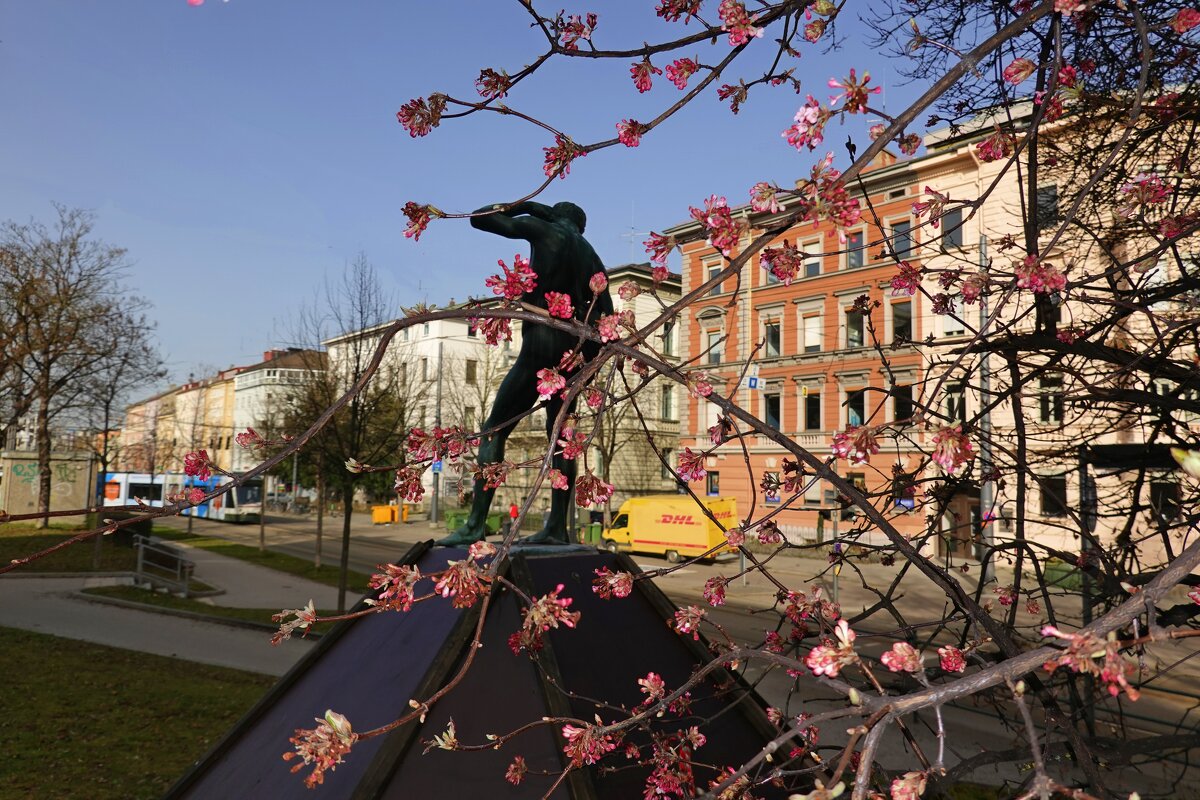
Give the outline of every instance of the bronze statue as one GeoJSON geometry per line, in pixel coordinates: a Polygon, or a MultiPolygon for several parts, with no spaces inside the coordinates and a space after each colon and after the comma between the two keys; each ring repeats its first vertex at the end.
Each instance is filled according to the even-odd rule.
{"type": "MultiPolygon", "coordinates": [[[[530,242],[530,267],[537,277],[536,289],[522,299],[535,306],[546,308],[545,292],[560,292],[570,296],[576,319],[592,325],[599,316],[613,313],[613,303],[606,288],[602,291],[593,306],[589,281],[594,274],[605,272],[602,262],[582,235],[587,221],[582,208],[565,201],[552,206],[525,201],[510,208],[491,206],[479,210],[471,220],[472,227],[513,239],[524,239],[530,242]]],[[[491,435],[484,437],[479,449],[479,466],[502,462],[507,439],[519,415],[531,408],[538,399],[536,387],[538,370],[557,367],[564,353],[576,346],[577,338],[565,332],[539,324],[524,323],[519,355],[501,384],[483,430],[499,426],[491,435]]],[[[535,544],[568,544],[567,511],[576,472],[575,461],[556,454],[552,464],[567,477],[568,488],[552,490],[551,510],[540,531],[522,541],[535,544]]],[[[495,490],[486,488],[482,479],[476,479],[470,514],[465,524],[437,543],[446,546],[460,546],[483,540],[487,534],[486,519],[495,490]]],[[[548,436],[563,403],[557,394],[546,402],[548,436]]],[[[585,342],[581,351],[585,361],[595,357],[600,345],[590,340],[585,342]]]]}

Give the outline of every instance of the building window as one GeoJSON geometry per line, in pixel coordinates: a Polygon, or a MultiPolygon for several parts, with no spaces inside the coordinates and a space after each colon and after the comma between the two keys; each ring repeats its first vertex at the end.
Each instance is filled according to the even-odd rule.
{"type": "Polygon", "coordinates": [[[846,338],[846,348],[862,348],[865,344],[865,323],[864,314],[860,311],[850,309],[846,309],[845,314],[846,338]]]}
{"type": "Polygon", "coordinates": [[[676,480],[676,475],[674,461],[674,451],[670,449],[665,449],[661,451],[662,462],[661,460],[661,471],[660,475],[663,480],[676,480]]]}
{"type": "Polygon", "coordinates": [[[804,260],[804,277],[818,277],[821,273],[821,245],[820,241],[814,241],[803,244],[804,260]]]}
{"type": "Polygon", "coordinates": [[[668,421],[675,421],[674,402],[674,386],[669,384],[661,386],[660,393],[660,399],[661,419],[668,421]]]}
{"type": "Polygon", "coordinates": [[[1054,517],[1066,516],[1068,512],[1066,497],[1066,479],[1065,475],[1043,477],[1040,481],[1041,487],[1041,502],[1040,511],[1043,516],[1054,517]]]}
{"type": "Polygon", "coordinates": [[[721,341],[722,335],[720,331],[708,331],[706,335],[707,359],[707,364],[719,364],[721,360],[721,341]]]}
{"type": "Polygon", "coordinates": [[[781,428],[781,395],[777,392],[763,393],[764,411],[764,420],[767,426],[777,430],[781,428]]]}
{"type": "MultiPolygon", "coordinates": [[[[722,269],[721,265],[718,263],[714,264],[708,265],[706,269],[707,280],[713,279],[722,269]]],[[[718,283],[713,286],[709,293],[711,295],[718,295],[722,292],[721,283],[718,283]]]]}
{"type": "Polygon", "coordinates": [[[893,421],[899,424],[911,424],[914,410],[913,401],[913,387],[909,385],[894,385],[891,391],[893,402],[893,421]]]}
{"type": "Polygon", "coordinates": [[[896,255],[900,259],[905,259],[911,256],[913,249],[912,233],[910,221],[900,221],[892,223],[891,229],[891,243],[896,255]]]}
{"type": "Polygon", "coordinates": [[[945,412],[948,419],[952,422],[966,422],[966,404],[965,387],[961,384],[948,384],[945,390],[945,412]]]}
{"type": "Polygon", "coordinates": [[[477,382],[478,363],[476,360],[468,359],[465,363],[465,378],[467,383],[473,385],[477,382]]]}
{"type": "Polygon", "coordinates": [[[865,262],[865,234],[863,230],[851,232],[847,235],[847,252],[846,257],[847,268],[852,269],[862,267],[865,262]]]}
{"type": "Polygon", "coordinates": [[[1040,231],[1055,225],[1059,219],[1058,198],[1057,185],[1038,186],[1036,193],[1036,200],[1035,219],[1038,231],[1040,231]]]}
{"type": "MultiPolygon", "coordinates": [[[[947,336],[955,336],[964,334],[966,329],[963,321],[959,318],[949,314],[945,314],[942,317],[943,334],[947,336]]],[[[961,295],[956,294],[951,297],[951,305],[960,316],[964,312],[961,295]]]]}
{"type": "Polygon", "coordinates": [[[865,406],[865,391],[862,389],[847,391],[847,400],[846,404],[847,412],[847,425],[860,426],[864,424],[866,419],[865,406]]]}
{"type": "Polygon", "coordinates": [[[1150,501],[1152,512],[1157,520],[1164,523],[1172,522],[1180,516],[1181,506],[1180,486],[1177,482],[1171,481],[1158,480],[1150,482],[1150,501]]]}
{"type": "Polygon", "coordinates": [[[774,358],[781,356],[781,324],[779,319],[771,319],[763,323],[764,337],[764,347],[763,352],[765,357],[774,358]]]}
{"type": "Polygon", "coordinates": [[[913,339],[912,310],[911,303],[905,302],[892,304],[892,342],[909,342],[913,339]]]}
{"type": "Polygon", "coordinates": [[[1062,375],[1049,375],[1041,377],[1039,388],[1039,420],[1044,423],[1057,423],[1062,421],[1064,408],[1063,383],[1062,375]]]}
{"type": "Polygon", "coordinates": [[[802,333],[803,339],[802,344],[803,352],[808,353],[819,352],[822,348],[822,335],[823,331],[822,318],[820,314],[809,314],[802,317],[802,333]]]}
{"type": "Polygon", "coordinates": [[[946,211],[942,216],[940,222],[943,232],[941,241],[943,247],[953,246],[961,248],[963,244],[963,219],[961,207],[946,211]]]}
{"type": "Polygon", "coordinates": [[[430,332],[430,323],[423,323],[423,336],[429,336],[430,332]]]}
{"type": "Polygon", "coordinates": [[[808,431],[818,431],[822,430],[821,410],[821,395],[817,393],[809,393],[803,396],[805,428],[808,431]]]}
{"type": "Polygon", "coordinates": [[[420,361],[421,369],[421,381],[427,381],[429,377],[428,372],[428,358],[422,357],[420,361]]]}
{"type": "Polygon", "coordinates": [[[674,355],[674,336],[675,322],[672,320],[667,322],[663,325],[662,332],[662,355],[666,356],[670,356],[674,355]]]}
{"type": "Polygon", "coordinates": [[[706,474],[706,496],[718,496],[720,493],[720,481],[719,472],[711,471],[706,474]]]}
{"type": "Polygon", "coordinates": [[[464,426],[468,431],[472,431],[476,428],[477,411],[475,407],[469,406],[464,409],[464,426]]]}

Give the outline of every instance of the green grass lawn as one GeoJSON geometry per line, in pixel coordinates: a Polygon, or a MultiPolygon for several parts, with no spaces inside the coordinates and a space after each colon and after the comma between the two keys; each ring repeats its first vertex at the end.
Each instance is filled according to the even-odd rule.
{"type": "MultiPolygon", "coordinates": [[[[141,603],[163,608],[186,611],[210,616],[254,622],[274,626],[270,616],[279,613],[280,609],[237,608],[212,605],[195,600],[133,586],[108,586],[83,589],[83,593],[141,603]]],[[[328,631],[335,623],[319,623],[313,627],[313,631],[323,633],[328,631]]],[[[319,615],[325,616],[334,615],[336,611],[325,609],[318,609],[319,615]]]]}
{"type": "MultiPolygon", "coordinates": [[[[330,566],[314,567],[311,562],[301,558],[268,550],[264,552],[255,547],[231,542],[220,538],[201,536],[160,526],[154,528],[154,534],[165,540],[179,542],[226,556],[236,558],[265,567],[336,587],[339,580],[339,568],[330,566]]],[[[351,592],[362,594],[368,590],[367,582],[370,576],[350,570],[348,578],[348,587],[351,592]]]]}
{"type": "Polygon", "coordinates": [[[4,725],[0,725],[0,800],[51,798],[90,800],[125,800],[157,798],[241,716],[275,681],[271,677],[0,627],[0,669],[6,675],[3,696],[4,725]]]}
{"type": "MultiPolygon", "coordinates": [[[[80,532],[78,528],[63,528],[39,529],[24,525],[0,525],[0,563],[7,563],[13,559],[27,556],[58,543],[80,532]]],[[[21,567],[19,571],[38,572],[93,572],[95,541],[87,541],[73,545],[44,558],[21,567]]],[[[136,558],[133,548],[117,546],[110,537],[102,537],[99,571],[131,571],[135,568],[136,558]]]]}

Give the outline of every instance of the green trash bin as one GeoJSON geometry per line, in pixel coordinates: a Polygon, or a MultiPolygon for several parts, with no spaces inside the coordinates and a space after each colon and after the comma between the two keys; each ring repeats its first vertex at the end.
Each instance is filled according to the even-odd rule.
{"type": "Polygon", "coordinates": [[[486,528],[490,535],[497,533],[500,529],[502,514],[499,512],[488,513],[486,521],[486,528]]]}
{"type": "Polygon", "coordinates": [[[445,518],[447,530],[452,531],[462,526],[465,522],[467,517],[467,513],[462,511],[446,512],[445,518]]]}

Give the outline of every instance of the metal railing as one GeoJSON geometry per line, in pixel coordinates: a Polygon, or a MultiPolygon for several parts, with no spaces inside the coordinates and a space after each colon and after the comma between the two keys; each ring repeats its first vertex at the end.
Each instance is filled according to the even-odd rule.
{"type": "Polygon", "coordinates": [[[136,553],[135,584],[140,585],[144,583],[154,587],[164,587],[171,591],[181,593],[184,598],[189,597],[189,585],[192,579],[195,564],[184,556],[178,549],[141,535],[135,535],[133,540],[136,553]]]}

